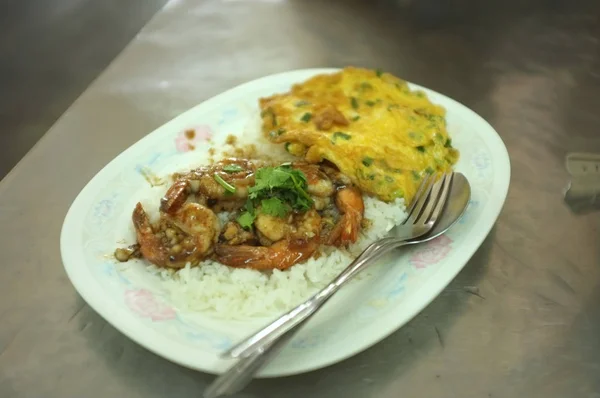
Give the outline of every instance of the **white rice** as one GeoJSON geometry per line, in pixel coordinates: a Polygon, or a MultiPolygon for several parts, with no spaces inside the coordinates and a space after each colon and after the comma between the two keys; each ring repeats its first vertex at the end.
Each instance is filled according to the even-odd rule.
{"type": "MultiPolygon", "coordinates": [[[[178,271],[169,270],[151,265],[147,266],[148,270],[158,278],[161,290],[168,296],[170,302],[183,311],[200,312],[216,317],[230,319],[243,319],[276,315],[294,307],[311,296],[334,279],[359,253],[371,243],[387,234],[392,227],[402,222],[406,218],[404,199],[398,199],[393,203],[388,203],[365,196],[365,217],[372,222],[370,228],[362,230],[359,241],[347,250],[334,249],[330,247],[322,248],[326,254],[317,259],[311,258],[307,262],[295,265],[284,271],[262,272],[250,269],[232,268],[211,260],[203,261],[196,267],[187,267],[178,271]]],[[[283,145],[273,145],[262,134],[260,128],[261,120],[258,114],[254,112],[242,134],[237,137],[237,147],[254,144],[258,154],[282,161],[295,160],[284,149],[283,145]]],[[[223,224],[228,220],[229,214],[220,213],[219,218],[223,224]]],[[[152,206],[149,202],[146,210],[152,213],[152,206]]],[[[150,216],[158,217],[157,213],[150,216]]]]}
{"type": "Polygon", "coordinates": [[[176,272],[148,265],[149,270],[159,277],[161,287],[169,297],[171,302],[181,310],[206,313],[220,318],[239,319],[274,315],[285,311],[304,301],[330,282],[365,248],[371,243],[387,234],[392,227],[402,222],[406,218],[404,200],[399,198],[393,203],[387,203],[365,196],[365,217],[373,223],[367,230],[362,230],[360,240],[348,250],[326,248],[327,254],[301,264],[297,264],[284,271],[275,270],[267,273],[250,269],[232,268],[211,260],[202,262],[196,267],[187,267],[176,272]]]}

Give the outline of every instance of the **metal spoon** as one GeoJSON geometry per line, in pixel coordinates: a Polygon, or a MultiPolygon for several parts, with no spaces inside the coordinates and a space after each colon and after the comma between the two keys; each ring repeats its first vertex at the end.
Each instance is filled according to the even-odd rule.
{"type": "MultiPolygon", "coordinates": [[[[309,317],[272,343],[264,348],[261,352],[256,352],[249,356],[241,358],[238,362],[215,380],[205,391],[203,395],[204,398],[216,398],[220,396],[233,394],[242,390],[252,379],[255,374],[267,363],[274,358],[277,354],[301,327],[308,321],[309,317]]],[[[418,238],[405,242],[406,245],[421,243],[431,240],[443,234],[460,219],[466,210],[471,196],[471,189],[468,181],[461,173],[455,173],[452,183],[451,191],[442,215],[432,230],[427,234],[418,238]]]]}

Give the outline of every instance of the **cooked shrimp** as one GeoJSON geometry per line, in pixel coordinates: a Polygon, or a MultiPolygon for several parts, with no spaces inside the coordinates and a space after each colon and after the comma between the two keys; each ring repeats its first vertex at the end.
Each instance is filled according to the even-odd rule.
{"type": "Polygon", "coordinates": [[[304,213],[291,214],[284,218],[265,214],[258,211],[254,224],[258,232],[263,235],[273,243],[282,239],[309,239],[314,237],[320,235],[321,216],[314,208],[304,213]]]}
{"type": "Polygon", "coordinates": [[[199,168],[184,174],[174,174],[176,181],[166,194],[161,204],[161,209],[166,212],[172,202],[177,209],[177,205],[183,203],[192,192],[209,200],[226,201],[235,201],[243,203],[248,194],[248,188],[255,184],[255,177],[254,173],[258,167],[262,165],[262,162],[233,158],[228,158],[209,166],[199,168]],[[230,192],[216,179],[221,179],[226,183],[235,188],[235,192],[230,192]]]}
{"type": "Polygon", "coordinates": [[[312,209],[302,214],[294,214],[284,218],[258,213],[255,223],[256,230],[262,243],[270,244],[270,246],[250,246],[246,245],[234,246],[230,244],[217,246],[215,251],[218,261],[230,266],[252,268],[261,270],[272,269],[285,269],[312,256],[318,248],[321,224],[321,218],[316,210],[312,209]],[[263,235],[267,240],[261,239],[263,235]]]}
{"type": "Polygon", "coordinates": [[[262,213],[259,212],[254,221],[254,225],[258,232],[268,239],[271,242],[276,242],[286,237],[291,230],[292,226],[290,225],[292,216],[284,218],[279,217],[262,213]]]}
{"type": "Polygon", "coordinates": [[[267,270],[276,269],[283,270],[288,268],[295,264],[306,260],[312,256],[318,248],[319,244],[318,237],[306,240],[306,239],[281,240],[268,247],[260,246],[251,246],[243,245],[239,246],[221,245],[217,245],[215,251],[218,261],[228,266],[237,267],[251,268],[259,270],[267,270]]]}
{"type": "Polygon", "coordinates": [[[219,227],[219,221],[216,215],[209,209],[197,203],[186,203],[171,214],[163,214],[157,226],[152,225],[142,205],[138,202],[133,213],[132,218],[142,256],[149,261],[160,267],[177,268],[182,268],[188,263],[195,265],[203,258],[211,254],[218,235],[219,227]]]}
{"type": "Polygon", "coordinates": [[[171,214],[178,210],[185,203],[189,196],[193,191],[191,182],[188,180],[178,180],[168,189],[164,197],[162,199],[161,197],[160,210],[166,213],[171,214]]]}
{"type": "Polygon", "coordinates": [[[330,178],[322,171],[318,165],[306,163],[307,162],[297,162],[292,164],[292,168],[302,171],[306,177],[307,181],[307,190],[309,194],[319,197],[328,197],[334,194],[334,187],[330,178]]]}
{"type": "Polygon", "coordinates": [[[346,246],[357,241],[364,214],[364,204],[361,193],[356,187],[344,187],[337,192],[336,203],[338,209],[342,216],[331,232],[327,240],[328,245],[346,246]]]}
{"type": "Polygon", "coordinates": [[[330,197],[326,197],[312,196],[313,204],[315,208],[315,209],[320,211],[323,210],[328,207],[331,203],[331,199],[330,197]]]}
{"type": "Polygon", "coordinates": [[[335,167],[330,166],[325,164],[321,165],[322,171],[334,182],[336,186],[344,186],[351,185],[352,183],[351,179],[347,176],[343,174],[335,167]]]}
{"type": "Polygon", "coordinates": [[[230,245],[239,245],[244,243],[253,242],[257,240],[257,239],[253,232],[243,229],[240,224],[234,221],[229,221],[231,222],[226,223],[221,233],[220,240],[226,242],[230,245]]]}

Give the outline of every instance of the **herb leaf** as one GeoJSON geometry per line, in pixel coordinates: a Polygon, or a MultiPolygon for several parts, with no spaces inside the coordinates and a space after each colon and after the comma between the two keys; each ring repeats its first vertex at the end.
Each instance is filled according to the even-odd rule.
{"type": "Polygon", "coordinates": [[[351,118],[353,119],[350,120],[355,121],[356,121],[360,119],[360,116],[358,115],[355,116],[351,118]]]}
{"type": "Polygon", "coordinates": [[[244,170],[242,167],[236,164],[228,164],[223,167],[222,170],[228,173],[234,173],[239,172],[244,170]]]}
{"type": "Polygon", "coordinates": [[[245,229],[250,229],[254,221],[256,216],[250,212],[248,211],[244,211],[239,217],[238,215],[237,222],[245,229]]]}
{"type": "Polygon", "coordinates": [[[417,146],[416,149],[420,152],[424,153],[426,151],[424,146],[417,146]]]}
{"type": "MultiPolygon", "coordinates": [[[[313,200],[307,192],[307,182],[306,177],[303,172],[292,168],[290,164],[283,164],[276,167],[266,167],[260,168],[256,171],[255,182],[254,186],[249,188],[249,198],[246,204],[247,211],[240,216],[243,222],[252,224],[254,220],[255,214],[254,208],[260,206],[259,211],[262,213],[279,217],[285,217],[291,210],[300,211],[305,211],[311,208],[313,204],[313,200]],[[250,216],[244,216],[247,212],[250,216]]],[[[243,226],[239,219],[237,220],[243,226]]]]}
{"type": "Polygon", "coordinates": [[[368,157],[364,157],[362,161],[363,165],[367,167],[371,166],[373,162],[373,158],[368,157]]]}
{"type": "Polygon", "coordinates": [[[272,197],[267,199],[263,199],[261,202],[261,212],[265,214],[283,218],[289,213],[289,206],[277,197],[272,197]]]}
{"type": "Polygon", "coordinates": [[[354,97],[352,97],[351,100],[351,104],[352,108],[357,109],[359,108],[359,104],[357,99],[354,97]]]}
{"type": "Polygon", "coordinates": [[[213,177],[217,183],[219,183],[227,192],[232,193],[232,194],[236,192],[236,190],[235,186],[232,185],[223,179],[222,177],[215,173],[213,176],[213,177]]]}

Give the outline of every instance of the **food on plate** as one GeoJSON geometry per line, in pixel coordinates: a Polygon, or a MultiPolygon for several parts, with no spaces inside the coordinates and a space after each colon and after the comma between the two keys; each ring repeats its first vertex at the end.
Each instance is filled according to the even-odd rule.
{"type": "Polygon", "coordinates": [[[277,94],[260,100],[262,126],[256,125],[257,130],[227,137],[225,155],[217,155],[216,148],[209,148],[204,157],[201,151],[190,152],[201,167],[173,174],[171,184],[151,184],[154,196],[135,205],[131,216],[136,244],[115,250],[114,257],[121,262],[142,258],[150,274],[160,277],[162,287],[176,305],[185,310],[210,311],[227,318],[269,315],[291,308],[327,284],[363,250],[405,219],[405,204],[412,199],[422,177],[427,173],[451,168],[458,157],[446,130],[443,108],[431,103],[422,92],[411,90],[405,82],[389,74],[347,67],[339,73],[317,76],[293,87],[289,93],[277,94]]]}
{"type": "Polygon", "coordinates": [[[135,249],[117,249],[114,256],[121,261],[127,261],[138,249],[140,256],[159,267],[179,269],[188,265],[197,265],[200,261],[210,258],[231,267],[243,267],[261,270],[286,269],[315,255],[320,245],[347,246],[357,241],[364,212],[363,198],[359,190],[333,167],[302,162],[277,164],[262,160],[227,158],[213,164],[175,175],[174,182],[160,201],[158,221],[152,223],[141,202],[136,204],[132,217],[138,245],[135,249]]]}
{"type": "Polygon", "coordinates": [[[305,82],[293,86],[290,92],[260,99],[260,104],[263,132],[273,143],[284,143],[288,151],[294,155],[304,157],[309,163],[319,163],[325,160],[330,161],[362,191],[387,201],[402,197],[408,202],[412,199],[424,173],[449,170],[458,158],[458,152],[453,148],[446,128],[445,109],[432,103],[422,91],[411,90],[406,82],[388,73],[357,68],[348,67],[337,73],[317,75],[305,82]]]}

